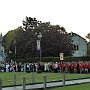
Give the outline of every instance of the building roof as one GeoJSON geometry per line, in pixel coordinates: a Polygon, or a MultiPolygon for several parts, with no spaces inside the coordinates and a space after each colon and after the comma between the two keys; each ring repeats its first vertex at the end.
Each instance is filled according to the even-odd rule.
{"type": "Polygon", "coordinates": [[[86,43],[87,41],[87,40],[79,35],[75,33],[71,32],[72,33],[68,33],[70,34],[68,35],[75,36],[75,35],[83,39],[83,41],[84,39],[86,43]]]}

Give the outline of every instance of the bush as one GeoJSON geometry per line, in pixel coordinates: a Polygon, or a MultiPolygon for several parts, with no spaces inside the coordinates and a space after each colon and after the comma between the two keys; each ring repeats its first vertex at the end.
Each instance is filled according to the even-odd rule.
{"type": "Polygon", "coordinates": [[[65,61],[71,61],[69,62],[74,61],[90,61],[90,56],[84,56],[80,57],[65,57],[65,61]]]}
{"type": "MultiPolygon", "coordinates": [[[[68,62],[75,61],[83,61],[81,60],[85,61],[89,61],[90,60],[90,56],[77,57],[67,56],[69,57],[64,57],[64,60],[65,62],[70,61],[68,62]]],[[[60,57],[42,57],[41,60],[43,62],[60,62],[60,57]]],[[[34,57],[34,58],[20,59],[21,60],[17,59],[18,63],[19,61],[23,63],[30,62],[36,62],[40,61],[40,57],[34,57]]]]}
{"type": "Polygon", "coordinates": [[[27,73],[30,73],[30,70],[26,70],[27,73]]]}
{"type": "Polygon", "coordinates": [[[41,73],[42,71],[43,70],[38,70],[37,73],[41,73]]]}

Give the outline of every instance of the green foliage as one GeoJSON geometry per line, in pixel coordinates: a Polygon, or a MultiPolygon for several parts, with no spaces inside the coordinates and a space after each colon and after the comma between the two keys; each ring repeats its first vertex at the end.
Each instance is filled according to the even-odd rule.
{"type": "Polygon", "coordinates": [[[90,33],[88,33],[86,37],[88,40],[89,38],[89,43],[90,41],[90,33]]]}
{"type": "Polygon", "coordinates": [[[84,56],[82,57],[66,57],[64,58],[66,62],[67,61],[90,61],[90,56],[84,56]]]}
{"type": "Polygon", "coordinates": [[[38,38],[36,37],[38,37],[38,33],[41,32],[42,35],[41,42],[42,55],[43,57],[48,56],[58,56],[60,52],[63,52],[65,56],[69,56],[72,55],[73,50],[71,42],[71,40],[68,35],[64,27],[60,27],[59,25],[51,25],[50,22],[43,22],[43,23],[39,21],[38,22],[35,18],[27,17],[26,18],[26,19],[23,24],[25,29],[29,34],[30,41],[28,42],[31,42],[27,45],[31,45],[29,46],[33,48],[32,49],[28,48],[30,49],[27,49],[31,51],[28,53],[33,52],[28,56],[32,55],[35,56],[39,56],[39,52],[36,51],[36,43],[35,43],[38,38]]]}
{"type": "Polygon", "coordinates": [[[40,70],[38,70],[37,73],[42,73],[42,71],[40,70]]]}
{"type": "Polygon", "coordinates": [[[88,42],[87,47],[87,54],[90,55],[90,42],[88,42]]]}
{"type": "Polygon", "coordinates": [[[87,54],[90,55],[90,33],[88,33],[86,37],[88,40],[89,38],[89,42],[87,44],[87,54]]]}
{"type": "Polygon", "coordinates": [[[51,56],[55,57],[59,56],[59,53],[62,52],[63,52],[65,56],[71,56],[73,52],[73,48],[71,43],[71,39],[67,33],[64,27],[60,27],[59,25],[51,25],[50,22],[44,22],[42,23],[41,21],[37,21],[36,18],[26,17],[24,22],[23,20],[23,27],[24,28],[20,27],[14,30],[7,33],[4,37],[4,45],[6,49],[6,51],[12,51],[12,53],[7,56],[10,56],[13,60],[15,57],[15,44],[16,46],[16,57],[17,59],[21,59],[23,58],[24,60],[29,58],[38,57],[39,57],[40,52],[38,51],[37,50],[37,40],[38,38],[39,40],[38,35],[40,31],[42,35],[41,41],[41,45],[42,57],[53,57],[51,56]],[[12,43],[15,41],[16,41],[16,43],[12,43]]]}
{"type": "MultiPolygon", "coordinates": [[[[64,57],[64,61],[66,62],[71,61],[69,62],[76,61],[90,61],[90,56],[78,57],[72,57],[68,56],[70,57],[64,57]]],[[[60,62],[60,57],[42,57],[41,60],[43,62],[60,62]]],[[[40,57],[33,57],[33,58],[19,59],[16,61],[24,63],[27,62],[36,62],[40,61],[40,57]]]]}
{"type": "Polygon", "coordinates": [[[27,73],[30,73],[30,70],[26,70],[27,73]]]}
{"type": "Polygon", "coordinates": [[[4,36],[3,41],[4,43],[3,44],[6,50],[8,51],[11,43],[12,41],[15,37],[15,30],[12,30],[10,31],[4,36]]]}
{"type": "Polygon", "coordinates": [[[19,29],[20,31],[21,33],[21,31],[20,27],[19,27],[15,29],[10,31],[5,35],[4,34],[3,40],[3,44],[5,48],[5,52],[6,52],[8,57],[13,58],[14,58],[15,48],[15,43],[14,43],[16,39],[16,36],[18,39],[17,35],[18,36],[17,34],[19,34],[19,29]]]}

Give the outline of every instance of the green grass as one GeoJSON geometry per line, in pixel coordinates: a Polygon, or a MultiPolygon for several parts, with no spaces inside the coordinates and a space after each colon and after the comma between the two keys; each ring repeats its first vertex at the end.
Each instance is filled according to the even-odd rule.
{"type": "Polygon", "coordinates": [[[46,90],[90,90],[90,83],[86,83],[88,84],[83,84],[70,86],[60,87],[52,88],[46,90]]]}
{"type": "MultiPolygon", "coordinates": [[[[43,82],[43,76],[46,75],[47,82],[52,81],[62,80],[62,74],[60,73],[48,73],[50,72],[39,73],[39,74],[35,72],[34,74],[35,78],[35,83],[39,83],[43,82]]],[[[14,73],[12,72],[4,73],[6,72],[1,73],[3,72],[0,72],[0,77],[2,80],[2,86],[9,86],[13,85],[13,77],[14,73]]],[[[20,72],[16,72],[16,84],[18,85],[22,84],[22,77],[25,76],[26,78],[26,84],[28,84],[32,83],[32,73],[26,73],[20,72]]],[[[83,78],[90,77],[90,74],[66,74],[65,76],[67,81],[67,79],[74,79],[83,78]]]]}

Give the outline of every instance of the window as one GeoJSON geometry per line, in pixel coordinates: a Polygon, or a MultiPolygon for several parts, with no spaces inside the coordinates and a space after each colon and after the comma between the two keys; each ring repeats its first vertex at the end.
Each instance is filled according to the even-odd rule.
{"type": "Polygon", "coordinates": [[[75,51],[79,50],[79,46],[77,45],[73,45],[74,51],[75,51]]]}
{"type": "Polygon", "coordinates": [[[74,45],[74,51],[76,51],[76,45],[74,45]]]}
{"type": "Polygon", "coordinates": [[[77,50],[79,50],[79,46],[77,44],[77,50]]]}

